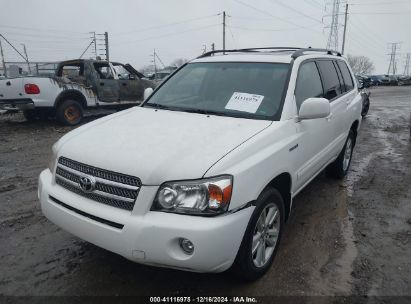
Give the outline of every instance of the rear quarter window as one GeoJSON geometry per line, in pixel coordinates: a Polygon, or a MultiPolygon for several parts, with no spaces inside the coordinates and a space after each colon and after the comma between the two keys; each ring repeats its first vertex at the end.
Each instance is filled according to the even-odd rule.
{"type": "Polygon", "coordinates": [[[342,61],[338,60],[337,63],[343,77],[343,78],[345,85],[346,91],[351,91],[353,88],[354,90],[354,82],[352,78],[352,76],[348,68],[346,63],[342,61]]]}
{"type": "Polygon", "coordinates": [[[324,97],[329,100],[333,100],[342,94],[341,84],[335,67],[331,60],[319,60],[317,63],[321,74],[324,90],[324,97]]]}

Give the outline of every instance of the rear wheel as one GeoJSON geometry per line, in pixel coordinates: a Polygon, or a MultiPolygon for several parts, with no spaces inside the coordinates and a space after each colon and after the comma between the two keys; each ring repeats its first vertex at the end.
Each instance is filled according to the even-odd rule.
{"type": "Polygon", "coordinates": [[[73,126],[79,124],[81,121],[83,117],[84,113],[83,108],[80,103],[74,100],[64,100],[58,107],[56,111],[56,117],[59,122],[65,125],[73,126]]]}
{"type": "Polygon", "coordinates": [[[351,129],[350,131],[345,144],[342,150],[336,160],[327,167],[326,172],[328,176],[335,178],[342,179],[347,173],[349,169],[351,162],[353,150],[355,142],[355,137],[354,133],[351,129]]]}
{"type": "Polygon", "coordinates": [[[248,225],[241,244],[240,248],[233,266],[233,269],[240,278],[250,281],[258,279],[266,273],[272,264],[278,248],[282,234],[284,223],[284,203],[281,194],[275,189],[271,188],[264,191],[257,200],[255,208],[248,225]]]}

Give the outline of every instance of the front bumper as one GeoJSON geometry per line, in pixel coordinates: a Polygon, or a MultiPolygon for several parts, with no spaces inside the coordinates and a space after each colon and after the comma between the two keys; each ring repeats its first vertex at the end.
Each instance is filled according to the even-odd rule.
{"type": "Polygon", "coordinates": [[[40,174],[38,193],[44,215],[53,222],[65,230],[91,243],[123,256],[128,259],[139,263],[198,272],[221,272],[229,268],[234,261],[248,223],[254,208],[250,207],[234,213],[216,217],[205,217],[182,215],[149,211],[152,202],[158,187],[146,186],[141,187],[133,212],[122,210],[93,201],[71,192],[55,184],[51,172],[47,169],[40,174]],[[191,240],[194,245],[194,253],[190,255],[185,254],[179,246],[179,238],[185,238],[191,240]],[[123,228],[116,228],[96,219],[101,219],[123,225],[123,228]],[[63,202],[66,206],[56,203],[63,202]]]}
{"type": "Polygon", "coordinates": [[[33,100],[28,98],[25,98],[21,99],[6,99],[0,100],[0,109],[3,110],[13,111],[20,110],[27,110],[34,109],[35,107],[33,100]]]}

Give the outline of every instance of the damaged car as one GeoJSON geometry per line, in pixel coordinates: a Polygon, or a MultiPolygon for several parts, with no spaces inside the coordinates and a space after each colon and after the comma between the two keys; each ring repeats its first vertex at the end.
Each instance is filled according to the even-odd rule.
{"type": "Polygon", "coordinates": [[[87,60],[78,59],[62,62],[58,65],[55,75],[51,77],[29,77],[9,78],[0,81],[0,110],[22,111],[28,121],[50,117],[54,117],[61,123],[65,125],[78,125],[82,120],[85,109],[101,107],[103,108],[124,109],[140,104],[143,100],[144,92],[146,88],[154,88],[155,84],[151,81],[144,79],[144,75],[135,70],[131,65],[99,60],[87,60]]]}

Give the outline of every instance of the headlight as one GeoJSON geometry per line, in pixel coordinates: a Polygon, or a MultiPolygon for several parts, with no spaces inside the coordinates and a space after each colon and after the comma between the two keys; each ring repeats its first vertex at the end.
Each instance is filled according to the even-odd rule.
{"type": "Polygon", "coordinates": [[[227,211],[230,203],[232,192],[232,176],[220,176],[214,178],[192,181],[167,182],[161,186],[158,191],[151,210],[184,214],[203,215],[215,215],[223,213],[227,211]]]}
{"type": "Polygon", "coordinates": [[[51,158],[50,158],[48,167],[53,174],[54,172],[54,170],[56,165],[57,157],[57,152],[56,145],[55,143],[52,147],[52,153],[51,158]]]}

